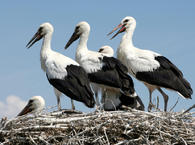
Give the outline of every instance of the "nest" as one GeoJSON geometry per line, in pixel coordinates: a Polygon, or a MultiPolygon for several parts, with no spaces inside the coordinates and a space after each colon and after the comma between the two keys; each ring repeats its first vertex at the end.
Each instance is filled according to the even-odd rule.
{"type": "Polygon", "coordinates": [[[195,144],[195,117],[193,117],[195,112],[163,112],[159,111],[153,112],[148,112],[140,111],[128,108],[127,110],[123,111],[108,111],[110,112],[102,111],[98,111],[91,113],[85,113],[67,110],[60,111],[58,112],[46,113],[39,115],[35,115],[19,117],[15,118],[11,120],[2,119],[1,123],[0,132],[0,142],[3,144],[52,144],[60,145],[62,144],[73,145],[79,144],[84,145],[98,144],[96,145],[105,144],[113,144],[117,145],[132,144],[132,145],[139,144],[156,144],[154,145],[163,144],[163,145],[170,144],[179,144],[190,145],[195,144]]]}

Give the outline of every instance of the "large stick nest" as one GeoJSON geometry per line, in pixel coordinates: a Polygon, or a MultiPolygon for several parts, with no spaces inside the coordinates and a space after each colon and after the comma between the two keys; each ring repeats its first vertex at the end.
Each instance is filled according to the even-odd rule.
{"type": "Polygon", "coordinates": [[[140,144],[156,144],[154,145],[163,144],[163,145],[170,144],[186,144],[190,145],[195,144],[195,117],[193,117],[195,112],[188,113],[180,112],[148,112],[140,111],[132,109],[129,109],[125,111],[112,111],[108,112],[102,111],[90,113],[72,112],[69,110],[65,110],[57,112],[47,113],[42,114],[37,116],[29,116],[18,117],[14,119],[10,120],[2,119],[0,129],[0,142],[4,144],[65,144],[69,145],[84,144],[88,145],[91,144],[115,144],[119,145],[126,144],[133,144],[131,145],[140,144]]]}

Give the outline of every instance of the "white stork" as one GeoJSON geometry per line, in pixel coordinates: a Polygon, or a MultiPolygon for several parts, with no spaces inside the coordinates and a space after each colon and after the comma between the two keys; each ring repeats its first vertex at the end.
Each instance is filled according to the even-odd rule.
{"type": "Polygon", "coordinates": [[[183,76],[182,72],[169,60],[165,57],[155,52],[148,50],[143,50],[135,47],[132,40],[133,34],[136,27],[136,21],[133,17],[127,16],[121,22],[118,26],[111,31],[108,35],[115,31],[119,28],[121,28],[111,39],[118,35],[120,33],[125,32],[123,36],[119,46],[117,50],[117,56],[119,60],[121,60],[122,63],[128,67],[129,73],[137,79],[141,81],[145,84],[149,91],[149,99],[150,97],[149,103],[150,101],[148,108],[149,112],[151,110],[152,102],[152,92],[156,89],[161,93],[164,99],[164,111],[168,111],[167,110],[168,97],[161,88],[164,88],[173,90],[177,92],[177,93],[185,98],[191,98],[193,91],[190,84],[183,76]]]}
{"type": "MultiPolygon", "coordinates": [[[[76,60],[85,70],[88,74],[90,80],[95,88],[110,88],[108,87],[114,88],[117,90],[119,90],[124,94],[128,96],[135,97],[137,96],[134,89],[132,79],[129,77],[127,68],[118,60],[113,57],[107,57],[98,52],[88,50],[87,45],[87,43],[90,31],[90,27],[88,23],[84,21],[77,24],[74,32],[69,40],[66,45],[65,48],[66,49],[75,41],[80,38],[80,39],[76,52],[76,60]]],[[[95,94],[96,100],[98,100],[98,94],[97,90],[94,90],[95,94]]]]}
{"type": "MultiPolygon", "coordinates": [[[[130,107],[135,108],[139,110],[144,110],[144,105],[140,97],[138,96],[134,98],[127,96],[121,93],[120,91],[114,90],[112,88],[108,88],[101,91],[103,91],[106,93],[102,93],[102,101],[104,110],[114,110],[123,109],[122,106],[124,105],[130,107]],[[106,96],[103,96],[104,95],[106,96]]],[[[112,47],[105,45],[107,46],[103,46],[97,51],[103,54],[104,56],[113,57],[114,55],[114,51],[112,47]]]]}
{"type": "Polygon", "coordinates": [[[59,111],[61,108],[60,101],[60,97],[61,93],[63,93],[72,99],[82,102],[87,106],[91,108],[94,107],[95,102],[93,97],[93,93],[90,87],[87,74],[82,67],[80,67],[78,63],[75,61],[61,54],[56,52],[51,49],[51,41],[52,35],[54,30],[52,25],[49,23],[44,23],[42,24],[41,24],[37,32],[29,42],[27,45],[28,49],[29,48],[36,42],[42,38],[43,38],[43,41],[40,55],[41,59],[41,66],[44,71],[45,71],[49,82],[55,89],[57,99],[58,109],[59,111]]]}
{"type": "Polygon", "coordinates": [[[45,100],[40,96],[33,96],[28,102],[28,103],[23,109],[17,116],[20,116],[31,113],[31,114],[38,113],[39,113],[44,109],[45,105],[45,100]]]}
{"type": "Polygon", "coordinates": [[[114,56],[114,52],[113,48],[107,45],[100,47],[98,51],[98,52],[103,54],[105,56],[109,57],[113,57],[114,56]]]}

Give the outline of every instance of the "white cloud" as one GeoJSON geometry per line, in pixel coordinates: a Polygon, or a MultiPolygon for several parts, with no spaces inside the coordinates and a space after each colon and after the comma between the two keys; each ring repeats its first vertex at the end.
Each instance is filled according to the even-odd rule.
{"type": "Polygon", "coordinates": [[[0,118],[5,117],[5,116],[9,118],[15,117],[23,108],[23,107],[28,103],[20,98],[20,97],[12,95],[7,97],[5,102],[0,101],[0,118]]]}

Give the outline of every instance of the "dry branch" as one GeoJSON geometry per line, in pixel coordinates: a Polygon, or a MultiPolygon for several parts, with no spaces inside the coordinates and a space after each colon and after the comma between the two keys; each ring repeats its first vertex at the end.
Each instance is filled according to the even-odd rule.
{"type": "Polygon", "coordinates": [[[69,110],[60,111],[60,112],[45,113],[38,116],[26,116],[15,118],[11,120],[2,120],[0,126],[0,142],[3,144],[46,144],[44,145],[53,144],[64,144],[73,145],[77,144],[81,145],[86,144],[114,144],[118,145],[131,144],[156,144],[186,144],[190,145],[195,144],[195,117],[193,117],[193,112],[189,113],[187,112],[183,113],[179,112],[146,112],[126,108],[129,109],[125,111],[95,112],[86,114],[81,112],[72,112],[69,110]]]}

